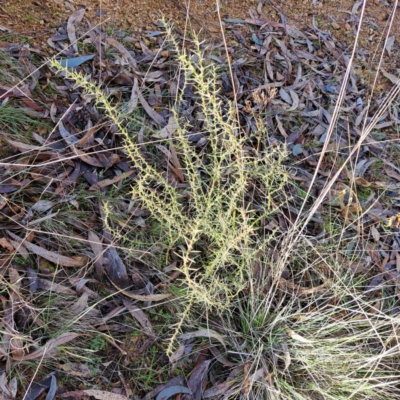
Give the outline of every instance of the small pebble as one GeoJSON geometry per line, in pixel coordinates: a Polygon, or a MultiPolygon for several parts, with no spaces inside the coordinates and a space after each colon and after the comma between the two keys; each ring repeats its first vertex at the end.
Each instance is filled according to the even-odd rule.
{"type": "Polygon", "coordinates": [[[340,27],[338,23],[334,22],[331,24],[332,28],[337,30],[341,28],[340,27]]]}

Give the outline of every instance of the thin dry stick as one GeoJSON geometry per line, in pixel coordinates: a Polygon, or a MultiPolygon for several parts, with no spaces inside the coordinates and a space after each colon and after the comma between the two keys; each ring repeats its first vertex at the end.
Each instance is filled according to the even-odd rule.
{"type": "Polygon", "coordinates": [[[223,27],[222,22],[220,11],[220,7],[219,0],[216,0],[217,8],[217,13],[221,31],[224,44],[225,51],[226,53],[228,66],[229,68],[230,76],[232,84],[234,98],[233,103],[234,108],[236,113],[237,123],[240,127],[240,122],[239,111],[237,101],[237,91],[233,74],[231,62],[226,39],[223,27]]]}
{"type": "MultiPolygon", "coordinates": [[[[355,57],[357,45],[359,38],[366,4],[365,0],[361,12],[360,21],[355,39],[353,50],[346,71],[339,94],[337,102],[333,112],[332,118],[328,128],[327,135],[325,142],[323,147],[312,179],[308,190],[306,195],[306,199],[308,198],[314,185],[316,179],[324,157],[327,151],[334,128],[339,115],[340,107],[344,98],[349,77],[351,72],[353,61],[355,57]]],[[[295,228],[300,221],[300,217],[305,206],[306,202],[304,201],[299,212],[299,214],[294,224],[295,228]]],[[[304,229],[305,224],[304,223],[302,230],[304,229]]]]}
{"type": "MultiPolygon", "coordinates": [[[[378,65],[372,86],[371,92],[367,102],[367,109],[369,109],[372,99],[375,86],[376,88],[377,81],[383,60],[385,50],[387,43],[389,39],[389,34],[390,34],[396,13],[398,2],[398,0],[396,0],[392,10],[392,14],[390,20],[388,30],[386,35],[384,44],[383,49],[381,52],[378,65]]],[[[356,177],[354,173],[352,173],[349,186],[352,190],[356,185],[355,181],[356,177]]],[[[367,120],[368,116],[368,112],[366,112],[364,118],[363,122],[362,131],[366,129],[367,120]]],[[[360,146],[356,153],[354,164],[357,165],[359,157],[360,151],[360,146]]],[[[344,234],[344,228],[341,233],[340,242],[344,234]]],[[[361,217],[364,213],[357,219],[361,222],[361,217]]],[[[350,145],[350,139],[349,142],[350,145]]]]}
{"type": "MultiPolygon", "coordinates": [[[[385,98],[368,127],[364,130],[355,146],[343,164],[327,184],[314,203],[306,219],[302,222],[302,226],[299,227],[301,212],[305,206],[305,201],[303,205],[287,239],[288,246],[284,256],[281,261],[281,266],[285,265],[290,253],[312,217],[318,209],[347,164],[351,161],[352,158],[357,152],[363,143],[387,108],[400,91],[400,80],[391,90],[385,98]]],[[[365,10],[365,0],[361,12],[360,23],[358,27],[353,50],[351,58],[348,65],[343,83],[339,94],[338,101],[335,107],[332,119],[328,129],[327,138],[323,148],[312,180],[306,197],[308,197],[315,181],[325,153],[337,119],[341,103],[344,97],[346,87],[355,55],[356,46],[358,42],[365,10]]]]}

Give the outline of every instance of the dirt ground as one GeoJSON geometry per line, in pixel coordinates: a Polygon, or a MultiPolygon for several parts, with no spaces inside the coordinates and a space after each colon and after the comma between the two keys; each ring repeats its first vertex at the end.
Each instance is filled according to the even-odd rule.
{"type": "MultiPolygon", "coordinates": [[[[217,1],[221,2],[221,14],[223,18],[247,18],[255,15],[270,20],[281,22],[283,14],[287,22],[300,28],[304,23],[310,25],[314,22],[321,30],[330,30],[339,41],[351,41],[354,37],[355,29],[358,23],[358,15],[353,8],[361,9],[360,3],[353,0],[277,0],[271,1],[247,0],[87,0],[5,0],[0,3],[0,30],[7,33],[7,29],[19,34],[24,34],[34,39],[33,44],[44,43],[54,28],[60,26],[75,9],[86,8],[85,16],[91,23],[106,23],[129,32],[140,32],[148,28],[162,16],[178,25],[183,26],[188,12],[193,27],[214,34],[220,30],[216,10],[217,1]]],[[[375,52],[375,47],[381,35],[387,27],[393,1],[377,0],[367,0],[366,15],[362,31],[361,46],[371,52],[375,52]]],[[[400,37],[400,14],[397,12],[392,33],[395,38],[394,48],[399,45],[400,37]]]]}

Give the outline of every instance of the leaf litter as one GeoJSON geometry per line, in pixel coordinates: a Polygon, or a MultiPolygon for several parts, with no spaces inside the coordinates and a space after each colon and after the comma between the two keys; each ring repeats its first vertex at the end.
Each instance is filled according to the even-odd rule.
{"type": "MultiPolygon", "coordinates": [[[[91,203],[93,213],[80,224],[74,219],[68,235],[81,244],[75,248],[63,249],[63,240],[50,240],[43,224],[59,216],[53,209],[80,207],[73,199],[63,203],[64,199],[78,189],[93,192],[94,199],[100,191],[117,190],[124,184],[134,181],[136,173],[119,140],[117,128],[106,119],[91,97],[78,89],[65,78],[56,76],[49,67],[44,67],[27,79],[28,84],[15,87],[2,85],[0,95],[3,101],[22,101],[37,113],[34,118],[50,119],[57,124],[54,130],[35,133],[33,144],[25,138],[12,139],[9,132],[0,133],[10,152],[0,163],[0,194],[8,198],[1,209],[0,221],[6,225],[0,244],[10,255],[9,264],[17,261],[19,248],[23,249],[29,268],[19,266],[7,278],[16,290],[20,279],[27,279],[30,295],[47,290],[76,299],[70,311],[88,324],[90,304],[89,293],[106,293],[92,309],[96,312],[88,326],[93,330],[102,325],[94,320],[108,311],[111,319],[117,320],[116,331],[124,325],[122,317],[127,310],[137,324],[137,330],[152,340],[134,343],[135,351],[146,350],[159,341],[156,325],[149,316],[151,303],[171,299],[172,293],[146,293],[146,281],[159,288],[161,276],[136,258],[128,257],[111,237],[102,211],[95,201],[91,203]],[[90,271],[91,263],[95,272],[81,287],[89,290],[81,294],[70,286],[68,279],[90,271]],[[44,83],[58,94],[51,99],[44,94],[38,103],[32,101],[34,86],[44,83]],[[21,228],[29,226],[30,213],[45,214],[36,220],[37,230],[21,238],[21,228]],[[46,262],[60,271],[49,276],[46,262]],[[109,295],[117,304],[109,304],[109,295]]],[[[326,135],[349,59],[350,49],[314,26],[299,30],[292,25],[269,21],[254,11],[250,19],[225,19],[233,70],[234,84],[243,128],[251,141],[257,133],[256,115],[265,109],[268,113],[264,121],[270,133],[270,143],[287,143],[294,177],[299,183],[299,192],[308,190],[323,144],[329,139],[328,150],[318,174],[304,213],[312,207],[312,201],[338,168],[333,152],[345,159],[359,136],[362,124],[370,122],[384,97],[376,95],[368,106],[368,83],[358,69],[364,62],[363,51],[359,49],[342,105],[337,128],[331,138],[326,135]]],[[[178,126],[165,101],[156,94],[162,90],[173,96],[181,82],[170,79],[169,49],[162,30],[150,31],[145,34],[152,42],[134,39],[123,44],[99,26],[94,27],[84,21],[85,9],[74,12],[57,34],[49,39],[49,45],[63,57],[59,60],[65,67],[78,70],[96,82],[107,82],[101,89],[109,96],[113,96],[128,117],[141,106],[144,112],[141,117],[153,139],[172,139],[178,126]],[[78,36],[97,50],[85,55],[77,44],[78,36]]],[[[377,176],[375,165],[381,158],[391,159],[391,131],[386,129],[399,122],[397,108],[383,115],[358,155],[355,178],[356,188],[347,186],[348,176],[341,176],[331,194],[333,210],[353,223],[363,211],[361,228],[350,230],[343,236],[351,245],[354,235],[370,235],[374,241],[373,262],[382,273],[371,270],[366,292],[370,294],[394,283],[398,292],[398,240],[377,223],[383,221],[396,232],[399,228],[399,187],[393,183],[399,180],[395,170],[387,169],[384,176],[377,176]],[[360,188],[368,188],[370,200],[363,198],[360,188]],[[382,196],[377,190],[385,185],[390,193],[382,196]],[[389,248],[392,253],[388,259],[382,256],[389,248]]],[[[229,368],[243,367],[238,359],[232,362],[210,343],[210,350],[203,362],[185,361],[192,367],[189,380],[173,379],[146,394],[142,388],[136,392],[148,398],[167,398],[179,394],[188,394],[200,399],[217,397],[229,391],[233,381],[229,374],[210,385],[213,358],[229,368]]],[[[67,331],[27,352],[3,347],[13,362],[51,357],[58,347],[81,338],[82,334],[67,331]]],[[[185,113],[190,141],[199,151],[205,151],[208,137],[195,106],[197,96],[188,88],[185,93],[185,113]]],[[[155,146],[171,181],[184,188],[185,174],[172,143],[161,142],[155,146]]],[[[216,339],[220,348],[226,350],[227,338],[216,331],[206,329],[181,333],[182,359],[188,359],[187,350],[201,339],[216,339]]],[[[280,290],[294,292],[301,297],[323,292],[330,281],[305,287],[288,277],[281,277],[280,290]]],[[[98,398],[125,399],[125,394],[94,390],[63,391],[62,398],[79,398],[84,395],[98,398]]],[[[9,50],[9,56],[24,64],[29,72],[34,71],[32,47],[17,47],[9,50]]],[[[292,193],[291,203],[286,205],[286,213],[277,224],[283,229],[293,221],[302,199],[297,193],[292,193]]],[[[33,400],[46,390],[54,397],[57,382],[54,374],[32,385],[33,400]]],[[[219,43],[205,49],[208,59],[227,65],[226,54],[219,43]]],[[[221,98],[232,99],[234,90],[229,77],[222,75],[221,98]]],[[[306,232],[318,240],[325,240],[329,233],[311,223],[306,232]]],[[[22,330],[7,304],[3,313],[11,330],[22,330]]],[[[15,387],[4,380],[4,396],[15,397],[15,387]]],[[[399,82],[396,75],[381,68],[382,76],[392,83],[399,82]]],[[[113,343],[125,353],[129,344],[122,339],[113,343]]],[[[390,55],[395,42],[393,35],[387,41],[385,50],[390,55]]],[[[254,371],[251,379],[256,380],[265,375],[265,370],[254,371]]],[[[139,226],[146,227],[148,210],[142,210],[145,216],[139,226]]],[[[130,207],[125,199],[118,204],[122,209],[130,207]]],[[[69,371],[63,363],[62,371],[69,371]]]]}

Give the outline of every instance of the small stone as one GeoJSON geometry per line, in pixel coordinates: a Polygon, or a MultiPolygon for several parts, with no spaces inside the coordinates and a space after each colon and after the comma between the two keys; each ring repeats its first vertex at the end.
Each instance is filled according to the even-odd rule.
{"type": "Polygon", "coordinates": [[[284,76],[278,72],[276,72],[276,78],[278,81],[282,81],[284,78],[284,76]]]}
{"type": "Polygon", "coordinates": [[[40,22],[40,25],[44,25],[44,20],[40,20],[39,24],[40,22]]]}
{"type": "Polygon", "coordinates": [[[341,28],[340,27],[338,23],[335,22],[334,21],[331,25],[333,29],[337,30],[341,28]]]}
{"type": "Polygon", "coordinates": [[[345,29],[348,31],[352,30],[351,29],[351,25],[348,23],[345,24],[345,29]]]}

